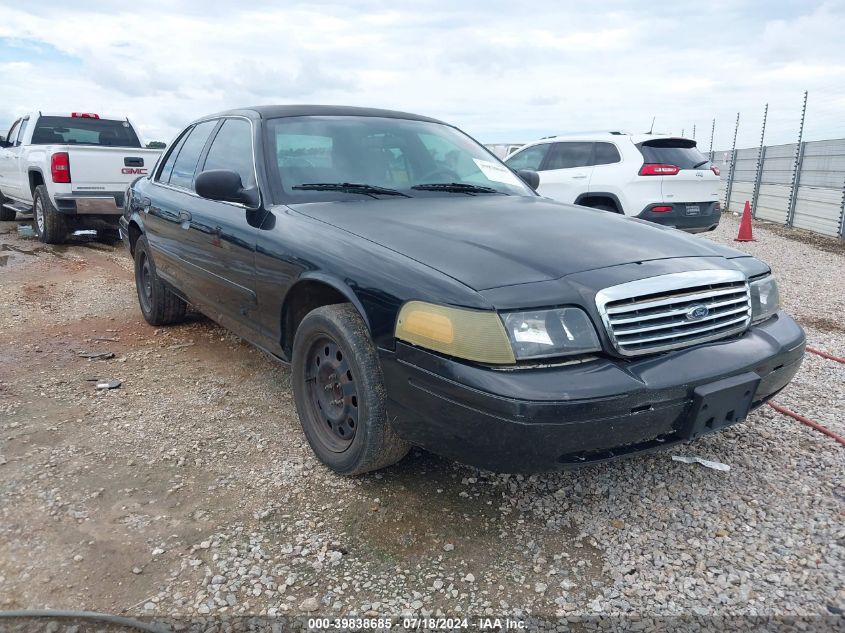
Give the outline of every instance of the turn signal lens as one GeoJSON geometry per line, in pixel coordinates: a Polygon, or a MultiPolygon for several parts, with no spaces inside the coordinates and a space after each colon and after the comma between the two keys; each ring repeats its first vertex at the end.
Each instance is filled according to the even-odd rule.
{"type": "Polygon", "coordinates": [[[402,307],[398,316],[395,333],[396,338],[414,345],[454,357],[487,364],[514,364],[515,358],[511,345],[501,320],[496,312],[444,306],[417,301],[410,301],[402,307]]]}

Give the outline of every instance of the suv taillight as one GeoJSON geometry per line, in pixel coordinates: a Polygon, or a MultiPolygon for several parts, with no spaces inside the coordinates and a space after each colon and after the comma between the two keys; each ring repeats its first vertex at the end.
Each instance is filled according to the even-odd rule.
{"type": "Polygon", "coordinates": [[[720,176],[720,168],[717,166],[716,165],[712,165],[710,168],[713,173],[717,176],[720,176]]]}
{"type": "Polygon", "coordinates": [[[71,183],[71,177],[69,163],[69,156],[67,152],[57,152],[52,155],[51,160],[51,169],[52,181],[55,183],[71,183]]]}
{"type": "Polygon", "coordinates": [[[641,168],[638,175],[645,176],[662,176],[675,175],[679,173],[680,169],[678,166],[667,164],[658,164],[646,163],[641,168]]]}

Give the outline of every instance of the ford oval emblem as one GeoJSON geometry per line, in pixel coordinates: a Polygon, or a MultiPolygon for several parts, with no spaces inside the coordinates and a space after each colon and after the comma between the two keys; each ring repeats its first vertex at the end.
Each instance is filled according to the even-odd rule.
{"type": "Polygon", "coordinates": [[[708,316],[710,312],[709,308],[705,305],[701,304],[697,304],[689,308],[686,314],[686,318],[691,321],[701,320],[708,316]]]}

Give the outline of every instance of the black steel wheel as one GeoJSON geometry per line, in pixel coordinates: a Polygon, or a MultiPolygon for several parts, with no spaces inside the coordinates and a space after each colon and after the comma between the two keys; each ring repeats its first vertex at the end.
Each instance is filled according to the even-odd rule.
{"type": "Polygon", "coordinates": [[[140,307],[145,320],[152,325],[162,325],[178,323],[184,320],[187,307],[185,301],[178,296],[160,280],[156,272],[155,264],[151,256],[146,238],[142,236],[138,240],[135,247],[135,272],[136,288],[140,307]]]}
{"type": "Polygon", "coordinates": [[[397,435],[388,420],[383,375],[376,351],[363,319],[351,304],[336,304],[317,308],[305,316],[295,333],[292,357],[292,382],[297,410],[305,436],[318,458],[336,472],[346,475],[356,475],[388,466],[402,459],[411,447],[397,435]]]}
{"type": "Polygon", "coordinates": [[[347,449],[354,440],[358,423],[358,395],[354,377],[349,361],[349,355],[330,336],[323,336],[316,339],[311,345],[307,354],[309,366],[305,378],[313,414],[325,421],[325,425],[317,424],[322,441],[334,452],[341,452],[347,449]]]}

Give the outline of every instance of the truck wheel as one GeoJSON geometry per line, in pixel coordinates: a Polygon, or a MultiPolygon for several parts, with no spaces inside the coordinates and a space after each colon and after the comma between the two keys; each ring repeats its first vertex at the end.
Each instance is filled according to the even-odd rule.
{"type": "Polygon", "coordinates": [[[16,211],[13,209],[8,209],[2,206],[7,200],[0,190],[0,221],[12,221],[16,219],[16,211]]]}
{"type": "Polygon", "coordinates": [[[389,422],[386,409],[386,396],[382,371],[375,349],[363,320],[352,304],[337,304],[317,308],[306,315],[295,333],[292,357],[292,376],[295,404],[307,440],[318,458],[335,472],[345,475],[356,475],[388,466],[401,460],[410,449],[410,444],[398,437],[389,422]]]}
{"type": "Polygon", "coordinates": [[[64,243],[67,237],[68,230],[65,217],[56,210],[45,185],[40,185],[35,188],[33,200],[33,227],[38,238],[43,242],[49,244],[59,244],[64,243]]]}
{"type": "Polygon", "coordinates": [[[179,323],[184,320],[186,309],[186,303],[166,286],[157,275],[155,265],[150,255],[149,246],[145,237],[141,236],[138,240],[135,247],[135,274],[136,286],[140,307],[145,320],[150,324],[155,326],[179,323]]]}

